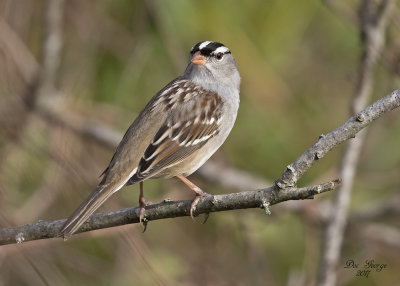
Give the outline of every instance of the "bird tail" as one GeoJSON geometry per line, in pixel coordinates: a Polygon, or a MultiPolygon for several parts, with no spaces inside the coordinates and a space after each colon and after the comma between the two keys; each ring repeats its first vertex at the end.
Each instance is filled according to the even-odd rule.
{"type": "Polygon", "coordinates": [[[61,229],[59,236],[67,238],[77,231],[84,222],[115,192],[118,190],[118,187],[107,185],[99,185],[81,204],[72,214],[67,220],[61,229]]]}

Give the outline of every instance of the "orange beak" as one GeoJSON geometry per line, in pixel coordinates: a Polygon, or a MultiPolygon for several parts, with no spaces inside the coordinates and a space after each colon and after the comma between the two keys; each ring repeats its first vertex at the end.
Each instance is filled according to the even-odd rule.
{"type": "Polygon", "coordinates": [[[203,65],[207,62],[206,58],[202,55],[201,55],[199,51],[195,53],[192,58],[191,62],[194,64],[199,65],[203,65]]]}

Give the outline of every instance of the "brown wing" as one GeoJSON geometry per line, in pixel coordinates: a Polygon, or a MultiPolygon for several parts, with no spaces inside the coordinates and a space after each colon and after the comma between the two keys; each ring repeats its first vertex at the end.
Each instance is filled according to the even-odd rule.
{"type": "Polygon", "coordinates": [[[112,183],[117,181],[121,182],[126,181],[132,174],[130,173],[136,169],[144,152],[153,138],[168,116],[172,109],[178,105],[177,103],[185,102],[191,99],[197,93],[200,87],[190,81],[179,77],[167,85],[155,95],[145,107],[126,132],[118,146],[108,166],[102,174],[103,178],[100,185],[112,183]]]}
{"type": "Polygon", "coordinates": [[[167,117],[166,122],[162,125],[145,151],[140,161],[137,172],[130,180],[130,184],[153,176],[163,170],[180,162],[199,149],[209,140],[218,133],[218,126],[221,114],[222,102],[219,96],[213,92],[205,91],[188,101],[183,103],[178,107],[167,117]]]}

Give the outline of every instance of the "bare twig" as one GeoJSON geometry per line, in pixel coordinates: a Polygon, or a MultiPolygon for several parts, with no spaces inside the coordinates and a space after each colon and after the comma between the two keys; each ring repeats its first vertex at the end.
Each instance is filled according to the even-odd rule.
{"type": "MultiPolygon", "coordinates": [[[[32,108],[38,99],[46,98],[51,96],[56,93],[56,80],[60,64],[62,41],[63,36],[62,32],[63,26],[64,4],[64,0],[56,0],[52,1],[48,1],[46,12],[46,33],[42,47],[42,52],[41,63],[37,62],[33,55],[11,27],[8,26],[6,22],[0,19],[0,47],[4,45],[4,49],[10,54],[12,59],[16,65],[18,70],[24,79],[29,90],[22,101],[17,97],[6,100],[8,104],[4,104],[4,111],[0,120],[6,120],[10,117],[18,118],[18,124],[12,128],[8,128],[7,133],[11,133],[18,137],[18,141],[30,146],[26,141],[28,141],[25,131],[30,129],[33,123],[28,119],[32,116],[28,111],[32,108]]],[[[31,197],[21,208],[26,216],[30,214],[25,211],[32,210],[39,213],[45,208],[46,204],[37,204],[31,197]]],[[[56,197],[56,191],[52,190],[46,198],[49,205],[52,198],[56,197]]],[[[18,213],[9,220],[18,221],[18,213]]],[[[40,197],[40,192],[35,192],[34,198],[40,197]]],[[[54,168],[49,168],[49,172],[54,172],[54,168]]],[[[40,189],[46,192],[46,186],[40,189]]],[[[12,146],[19,145],[12,141],[12,146]]],[[[46,177],[52,179],[54,175],[46,177]]]]}
{"type": "MultiPolygon", "coordinates": [[[[259,190],[211,196],[201,200],[197,206],[196,214],[224,211],[237,209],[252,208],[265,208],[267,211],[269,206],[280,203],[284,201],[296,199],[296,200],[312,198],[315,195],[336,189],[339,184],[339,180],[324,183],[324,184],[301,188],[293,188],[279,189],[275,186],[259,190]]],[[[0,229],[0,245],[14,243],[19,243],[33,240],[58,237],[59,231],[65,220],[58,220],[54,221],[38,221],[37,223],[18,227],[0,229]]],[[[78,232],[83,232],[132,223],[139,223],[139,206],[125,209],[95,214],[85,222],[78,232]]],[[[167,201],[157,204],[146,206],[145,219],[148,221],[185,216],[189,216],[191,200],[184,200],[182,201],[167,201]]]]}
{"type": "MultiPolygon", "coordinates": [[[[332,181],[325,184],[302,188],[288,187],[283,188],[277,184],[269,188],[260,190],[243,192],[209,197],[200,200],[195,214],[237,209],[262,207],[268,212],[268,206],[289,200],[306,199],[323,192],[335,189],[338,185],[338,181],[332,181]]],[[[313,146],[289,166],[290,173],[303,174],[314,163],[309,160],[316,161],[322,156],[314,156],[318,151],[324,154],[339,144],[353,137],[369,124],[384,114],[400,106],[400,88],[381,99],[351,118],[342,125],[318,140],[313,146]],[[308,154],[314,154],[311,158],[308,154]]],[[[35,224],[11,228],[0,229],[0,245],[46,238],[56,237],[64,220],[46,222],[40,221],[35,224]]],[[[138,222],[138,208],[129,208],[129,209],[97,214],[88,220],[81,228],[80,232],[138,222]]],[[[190,201],[176,201],[157,204],[146,207],[146,217],[147,221],[189,215],[190,201]]]]}
{"type": "MultiPolygon", "coordinates": [[[[33,101],[40,100],[46,102],[51,97],[56,94],[58,94],[56,84],[60,63],[63,38],[64,0],[51,0],[53,1],[48,1],[46,13],[46,35],[44,39],[41,63],[41,69],[37,70],[38,76],[38,80],[34,82],[32,87],[35,92],[31,97],[33,101]]],[[[57,194],[54,190],[50,192],[48,189],[50,184],[49,181],[53,180],[55,176],[54,172],[54,168],[50,167],[46,176],[45,182],[38,192],[35,192],[33,196],[27,200],[21,208],[21,210],[25,215],[28,214],[32,215],[32,211],[38,213],[43,212],[47,206],[51,205],[57,194]],[[42,196],[41,204],[37,203],[42,196]]],[[[15,216],[18,222],[18,215],[15,216]]],[[[54,162],[50,163],[54,166],[54,162]]]]}
{"type": "Polygon", "coordinates": [[[63,42],[63,28],[64,0],[53,0],[48,3],[46,22],[47,35],[46,36],[43,49],[43,53],[41,81],[42,88],[48,88],[53,89],[55,88],[56,78],[60,64],[61,54],[61,50],[63,42]]]}
{"type": "MultiPolygon", "coordinates": [[[[322,286],[333,286],[336,284],[337,274],[336,270],[338,263],[346,225],[348,216],[347,211],[352,187],[358,160],[360,155],[365,136],[365,132],[361,132],[359,136],[348,143],[344,152],[342,159],[340,171],[340,176],[343,180],[343,184],[337,193],[334,199],[332,216],[326,228],[325,243],[323,250],[321,266],[317,285],[322,286]]],[[[374,1],[367,0],[363,0],[360,7],[360,19],[361,39],[363,43],[363,53],[359,70],[356,88],[351,106],[351,114],[356,113],[363,108],[370,99],[372,91],[374,67],[382,52],[384,46],[386,25],[390,7],[393,1],[389,0],[374,1]]],[[[364,119],[359,116],[359,120],[364,119]]]]}
{"type": "Polygon", "coordinates": [[[384,113],[388,111],[387,108],[391,110],[397,107],[395,102],[398,102],[399,90],[397,90],[389,95],[377,101],[362,111],[354,115],[345,123],[329,133],[325,135],[321,135],[317,142],[287,167],[285,171],[276,182],[277,185],[282,188],[294,186],[303,174],[316,162],[327,154],[331,150],[339,144],[347,140],[355,137],[355,135],[372,122],[378,118],[384,113]]]}
{"type": "Polygon", "coordinates": [[[18,68],[18,71],[24,80],[29,83],[33,81],[37,72],[39,69],[39,65],[35,58],[23,42],[18,35],[8,24],[4,19],[0,18],[0,48],[5,50],[5,53],[8,54],[18,68]]]}

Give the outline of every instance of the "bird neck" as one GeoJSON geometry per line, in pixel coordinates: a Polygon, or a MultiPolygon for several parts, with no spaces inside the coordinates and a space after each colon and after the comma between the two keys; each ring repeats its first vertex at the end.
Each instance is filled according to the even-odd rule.
{"type": "Polygon", "coordinates": [[[221,95],[226,92],[230,94],[235,93],[239,94],[240,84],[241,80],[239,72],[235,69],[231,69],[223,73],[217,73],[212,71],[204,66],[196,66],[190,63],[182,77],[188,79],[201,86],[205,89],[216,92],[221,95]]]}

